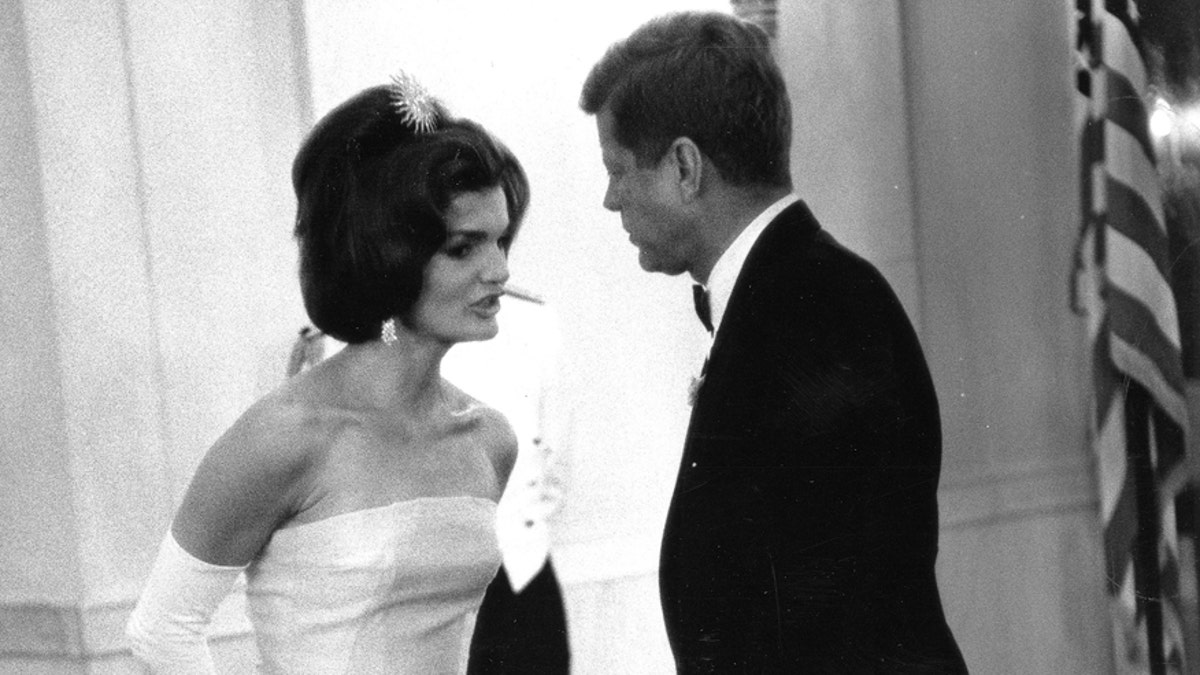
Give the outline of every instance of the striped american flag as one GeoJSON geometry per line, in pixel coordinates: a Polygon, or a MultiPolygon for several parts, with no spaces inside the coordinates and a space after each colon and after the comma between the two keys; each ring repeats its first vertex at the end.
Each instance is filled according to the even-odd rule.
{"type": "Polygon", "coordinates": [[[1091,441],[1095,452],[1117,670],[1121,673],[1184,673],[1189,652],[1194,652],[1194,604],[1182,601],[1195,586],[1194,529],[1185,526],[1195,514],[1185,458],[1184,432],[1188,424],[1182,369],[1179,320],[1170,282],[1169,243],[1154,145],[1149,133],[1145,49],[1140,37],[1137,3],[1132,0],[1077,0],[1078,89],[1082,97],[1080,121],[1082,226],[1076,253],[1073,299],[1076,311],[1088,317],[1088,339],[1092,350],[1094,411],[1091,441]]]}

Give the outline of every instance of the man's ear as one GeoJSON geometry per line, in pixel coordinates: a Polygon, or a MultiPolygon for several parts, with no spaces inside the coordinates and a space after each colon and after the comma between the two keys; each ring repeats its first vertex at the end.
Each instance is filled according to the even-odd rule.
{"type": "Polygon", "coordinates": [[[676,176],[681,198],[686,202],[693,200],[700,194],[704,164],[704,157],[697,145],[690,138],[681,137],[673,141],[668,151],[674,162],[677,172],[676,176]]]}

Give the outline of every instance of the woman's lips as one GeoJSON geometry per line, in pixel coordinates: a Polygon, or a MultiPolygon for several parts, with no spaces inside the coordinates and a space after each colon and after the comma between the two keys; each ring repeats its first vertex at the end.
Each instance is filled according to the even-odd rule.
{"type": "Polygon", "coordinates": [[[500,310],[500,293],[489,295],[469,306],[476,313],[486,318],[490,318],[496,315],[500,310]]]}

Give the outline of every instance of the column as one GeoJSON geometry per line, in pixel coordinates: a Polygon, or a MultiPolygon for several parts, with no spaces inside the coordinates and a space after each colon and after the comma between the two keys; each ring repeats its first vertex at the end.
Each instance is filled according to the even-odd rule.
{"type": "MultiPolygon", "coordinates": [[[[0,335],[8,351],[0,372],[0,506],[7,529],[0,546],[0,670],[27,673],[126,672],[130,666],[122,644],[122,627],[192,469],[210,443],[256,395],[280,377],[291,332],[302,321],[295,281],[289,167],[302,127],[293,18],[289,9],[236,0],[174,6],[136,0],[68,0],[56,3],[16,2],[0,6],[0,82],[9,93],[0,104],[0,186],[9,197],[0,218],[5,318],[0,335]]],[[[218,635],[245,636],[244,621],[233,611],[219,621],[218,635]]],[[[224,658],[246,660],[243,641],[224,658]]]]}

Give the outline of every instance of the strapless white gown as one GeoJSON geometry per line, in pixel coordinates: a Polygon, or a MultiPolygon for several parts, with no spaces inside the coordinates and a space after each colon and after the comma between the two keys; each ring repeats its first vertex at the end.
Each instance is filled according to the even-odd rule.
{"type": "Polygon", "coordinates": [[[246,568],[248,611],[260,652],[259,672],[274,674],[394,673],[432,675],[463,673],[471,619],[501,562],[495,531],[495,502],[465,496],[422,498],[345,514],[276,531],[260,558],[246,568]]]}

